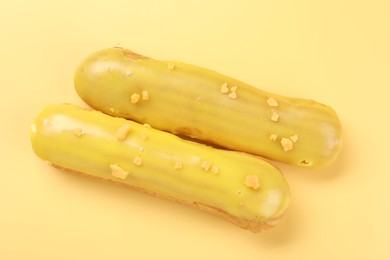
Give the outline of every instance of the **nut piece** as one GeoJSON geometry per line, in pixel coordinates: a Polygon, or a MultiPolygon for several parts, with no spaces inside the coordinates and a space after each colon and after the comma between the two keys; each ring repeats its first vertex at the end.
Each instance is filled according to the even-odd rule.
{"type": "Polygon", "coordinates": [[[222,84],[220,90],[221,93],[225,94],[229,93],[228,96],[233,99],[236,99],[237,97],[236,91],[238,87],[239,86],[234,86],[230,88],[230,91],[229,89],[227,85],[229,85],[226,82],[222,84]]]}
{"type": "Polygon", "coordinates": [[[139,102],[141,96],[137,93],[133,93],[131,96],[131,103],[135,104],[139,102]]]}
{"type": "Polygon", "coordinates": [[[278,135],[274,133],[270,135],[270,140],[275,141],[277,140],[278,135]]]}
{"type": "Polygon", "coordinates": [[[149,100],[149,94],[147,90],[142,90],[142,100],[149,100]]]}
{"type": "Polygon", "coordinates": [[[279,114],[275,112],[273,112],[271,116],[271,120],[276,122],[276,120],[277,122],[279,118],[279,114]]]}
{"type": "Polygon", "coordinates": [[[133,164],[139,166],[143,165],[142,164],[142,158],[140,156],[136,156],[133,160],[133,164]]]}
{"type": "Polygon", "coordinates": [[[116,164],[112,164],[110,165],[111,171],[111,175],[115,177],[123,180],[126,179],[126,178],[129,174],[130,173],[124,170],[116,164]]]}
{"type": "Polygon", "coordinates": [[[174,168],[175,170],[179,170],[182,169],[183,165],[181,161],[176,161],[174,164],[174,168]]]}
{"type": "Polygon", "coordinates": [[[132,127],[128,124],[123,124],[122,127],[121,125],[117,131],[116,137],[118,141],[122,141],[125,140],[131,128],[132,127]]]}
{"type": "Polygon", "coordinates": [[[217,165],[213,165],[211,168],[211,172],[216,175],[219,174],[219,169],[217,165]]]}
{"type": "Polygon", "coordinates": [[[209,171],[212,165],[213,164],[209,161],[204,161],[203,163],[202,161],[201,167],[207,172],[209,171]]]}
{"type": "Polygon", "coordinates": [[[231,92],[228,96],[233,99],[236,99],[237,97],[237,96],[236,92],[231,92]]]}
{"type": "Polygon", "coordinates": [[[294,143],[298,141],[298,135],[294,135],[289,138],[294,142],[294,143]]]}
{"type": "Polygon", "coordinates": [[[81,128],[77,128],[73,130],[74,135],[77,135],[75,136],[80,137],[85,134],[83,130],[81,128]]]}
{"type": "Polygon", "coordinates": [[[145,133],[142,133],[141,136],[141,140],[145,141],[148,137],[149,136],[145,133]]]}
{"type": "Polygon", "coordinates": [[[167,66],[169,70],[174,70],[175,68],[175,64],[171,62],[167,62],[167,66]]]}
{"type": "Polygon", "coordinates": [[[283,148],[285,152],[289,151],[293,149],[293,141],[291,139],[283,137],[281,140],[281,145],[283,148]]]}
{"type": "Polygon", "coordinates": [[[278,105],[278,103],[275,98],[271,97],[270,96],[267,100],[267,104],[272,107],[277,107],[278,105]]]}
{"type": "Polygon", "coordinates": [[[256,191],[257,190],[258,190],[260,186],[258,177],[255,175],[250,175],[246,176],[244,183],[246,186],[256,191]]]}
{"type": "Polygon", "coordinates": [[[227,83],[224,83],[222,84],[220,89],[221,93],[225,94],[229,92],[229,90],[227,86],[227,83]]]}
{"type": "Polygon", "coordinates": [[[238,87],[239,86],[234,85],[236,86],[231,87],[230,91],[232,92],[236,92],[236,91],[238,87]]]}

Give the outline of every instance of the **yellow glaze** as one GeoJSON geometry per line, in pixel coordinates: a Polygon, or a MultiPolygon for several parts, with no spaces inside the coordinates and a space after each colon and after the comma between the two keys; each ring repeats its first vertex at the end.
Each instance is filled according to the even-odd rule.
{"type": "Polygon", "coordinates": [[[49,105],[39,115],[31,126],[31,137],[33,150],[42,159],[62,168],[125,184],[132,187],[159,197],[170,199],[190,205],[224,217],[237,225],[255,232],[273,226],[283,214],[291,200],[288,185],[279,170],[267,162],[257,157],[243,153],[216,149],[206,145],[184,140],[174,135],[131,121],[106,115],[98,111],[87,110],[71,105],[49,105]]]}
{"type": "Polygon", "coordinates": [[[283,162],[304,167],[321,167],[330,164],[336,157],[341,147],[342,131],[337,115],[332,108],[310,100],[284,97],[266,92],[237,80],[207,69],[174,61],[161,61],[148,58],[122,48],[112,48],[97,52],[86,59],[79,67],[75,75],[75,88],[81,98],[92,107],[110,115],[122,117],[149,124],[156,128],[177,134],[187,136],[234,150],[246,152],[283,162]],[[140,97],[146,92],[148,94],[145,100],[140,97]],[[295,141],[290,141],[292,136],[295,141]]]}

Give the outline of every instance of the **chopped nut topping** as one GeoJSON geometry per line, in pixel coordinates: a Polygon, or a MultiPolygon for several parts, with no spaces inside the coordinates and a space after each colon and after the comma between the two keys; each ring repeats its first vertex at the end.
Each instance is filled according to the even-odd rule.
{"type": "Polygon", "coordinates": [[[279,118],[279,114],[275,112],[273,112],[271,116],[271,120],[276,122],[276,120],[277,122],[279,118]]]}
{"type": "Polygon", "coordinates": [[[238,87],[236,86],[231,87],[231,89],[229,90],[228,86],[227,86],[228,84],[226,82],[222,84],[220,90],[221,93],[225,94],[229,93],[228,96],[233,99],[236,99],[237,98],[237,94],[236,91],[238,87]],[[228,92],[230,91],[230,93],[228,92]]]}
{"type": "Polygon", "coordinates": [[[118,128],[116,136],[117,140],[121,141],[125,140],[131,128],[132,127],[128,124],[124,124],[118,128]]]}
{"type": "Polygon", "coordinates": [[[149,100],[149,94],[147,90],[142,90],[142,100],[149,100]]]}
{"type": "Polygon", "coordinates": [[[246,176],[244,184],[248,187],[254,190],[258,190],[260,186],[258,177],[255,175],[249,175],[247,176],[246,176]]]}
{"type": "Polygon", "coordinates": [[[278,106],[278,102],[274,99],[276,98],[271,97],[267,99],[267,104],[272,107],[276,107],[278,106]]]}
{"type": "Polygon", "coordinates": [[[275,141],[276,141],[278,136],[276,136],[278,135],[274,133],[270,135],[270,140],[275,141]]]}
{"type": "Polygon", "coordinates": [[[77,128],[73,130],[74,135],[77,135],[75,136],[80,137],[85,134],[83,130],[81,128],[77,128]]]}
{"type": "Polygon", "coordinates": [[[111,171],[112,176],[113,176],[120,179],[124,180],[129,174],[128,172],[124,170],[116,164],[112,164],[110,165],[111,171]]]}
{"type": "Polygon", "coordinates": [[[237,97],[237,96],[236,92],[231,92],[228,96],[233,99],[236,99],[237,97]]]}
{"type": "Polygon", "coordinates": [[[293,149],[293,143],[291,139],[287,138],[284,138],[284,136],[281,140],[281,145],[283,148],[285,152],[289,151],[293,149]]]}
{"type": "Polygon", "coordinates": [[[225,93],[224,94],[229,92],[229,90],[227,86],[227,83],[224,83],[222,84],[220,89],[221,93],[225,93]]]}
{"type": "Polygon", "coordinates": [[[294,135],[289,138],[294,142],[294,143],[298,141],[298,135],[294,135]]]}
{"type": "Polygon", "coordinates": [[[139,150],[140,152],[144,152],[144,147],[140,147],[139,150]]]}
{"type": "Polygon", "coordinates": [[[174,70],[175,68],[175,64],[171,62],[167,62],[167,66],[169,70],[174,70]]]}
{"type": "Polygon", "coordinates": [[[207,172],[209,171],[212,165],[213,164],[209,161],[204,161],[201,165],[202,168],[207,172]]]}
{"type": "Polygon", "coordinates": [[[142,158],[140,156],[136,156],[133,160],[133,164],[138,165],[136,166],[141,166],[142,164],[142,158]]]}
{"type": "Polygon", "coordinates": [[[149,124],[145,123],[144,122],[143,126],[148,128],[152,128],[151,127],[149,124]]]}
{"type": "Polygon", "coordinates": [[[146,133],[142,133],[141,136],[141,138],[144,142],[146,140],[148,136],[147,135],[146,133]]]}
{"type": "Polygon", "coordinates": [[[182,162],[178,161],[177,160],[174,164],[174,169],[177,170],[182,169],[183,165],[182,162]]]}
{"type": "Polygon", "coordinates": [[[213,165],[211,168],[211,172],[216,175],[219,174],[219,169],[217,165],[213,165]]]}
{"type": "Polygon", "coordinates": [[[137,93],[133,93],[131,96],[131,103],[135,104],[139,102],[140,98],[140,95],[137,93]]]}

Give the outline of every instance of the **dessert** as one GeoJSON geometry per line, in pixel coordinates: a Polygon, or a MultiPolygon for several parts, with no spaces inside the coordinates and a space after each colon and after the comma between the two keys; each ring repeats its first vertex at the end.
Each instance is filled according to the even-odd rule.
{"type": "Polygon", "coordinates": [[[89,110],[67,104],[47,106],[37,117],[31,127],[31,139],[33,149],[37,156],[55,166],[66,170],[120,183],[155,196],[168,199],[192,206],[220,216],[245,229],[255,232],[273,227],[283,215],[290,202],[290,192],[286,181],[279,170],[261,158],[240,152],[221,150],[202,144],[184,140],[172,134],[157,130],[150,126],[123,119],[110,116],[97,111],[89,110]]]}
{"type": "Polygon", "coordinates": [[[110,48],[95,53],[81,63],[75,74],[75,88],[80,97],[90,106],[107,114],[149,124],[155,128],[220,146],[232,150],[245,152],[290,164],[305,167],[323,167],[332,163],[340,151],[342,140],[342,131],[340,122],[334,110],[330,107],[310,100],[281,96],[264,91],[245,83],[210,70],[176,61],[162,61],[143,56],[123,48],[110,48]]]}

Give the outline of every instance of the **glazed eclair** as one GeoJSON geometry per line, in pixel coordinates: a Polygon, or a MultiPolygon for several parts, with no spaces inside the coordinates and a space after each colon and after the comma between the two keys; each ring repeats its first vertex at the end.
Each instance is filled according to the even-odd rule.
{"type": "Polygon", "coordinates": [[[150,126],[123,119],[110,116],[97,111],[89,110],[66,104],[47,106],[37,117],[31,126],[31,139],[33,149],[37,156],[60,168],[120,183],[155,196],[183,203],[220,216],[245,229],[255,232],[275,226],[289,205],[290,195],[288,184],[278,169],[264,160],[255,156],[239,152],[221,150],[202,144],[184,140],[172,134],[155,129],[150,126]]]}

